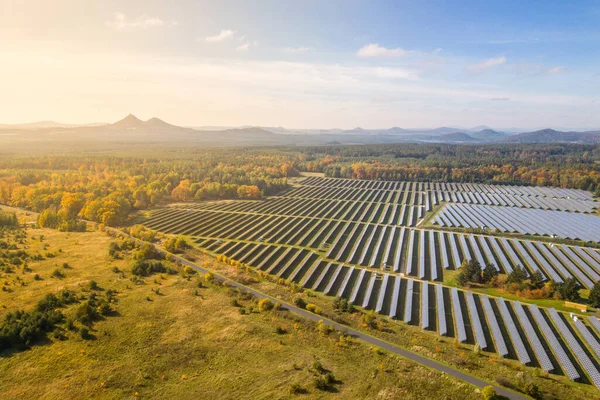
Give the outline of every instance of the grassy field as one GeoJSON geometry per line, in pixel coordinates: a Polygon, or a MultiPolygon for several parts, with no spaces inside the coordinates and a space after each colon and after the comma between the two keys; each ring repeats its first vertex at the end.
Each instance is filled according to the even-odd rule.
{"type": "Polygon", "coordinates": [[[308,291],[297,293],[294,287],[282,282],[277,282],[268,276],[224,263],[208,261],[200,251],[195,251],[196,263],[206,263],[223,274],[271,295],[292,303],[295,298],[302,297],[306,302],[315,304],[322,309],[323,315],[357,329],[362,329],[379,338],[445,363],[489,381],[499,381],[516,383],[525,381],[534,382],[549,399],[582,398],[599,398],[597,389],[593,385],[576,383],[563,376],[545,373],[538,369],[524,366],[515,360],[501,358],[495,354],[474,352],[472,345],[458,343],[452,338],[441,337],[434,332],[423,331],[418,327],[405,324],[380,315],[376,316],[379,328],[375,329],[365,327],[361,312],[350,314],[340,314],[334,310],[332,298],[318,292],[308,291]]]}
{"type": "Polygon", "coordinates": [[[0,316],[18,309],[30,310],[44,295],[67,288],[81,296],[89,296],[93,290],[100,295],[108,289],[117,291],[114,314],[94,323],[91,340],[84,340],[76,332],[66,331],[65,341],[52,338],[25,351],[2,354],[0,360],[0,391],[3,399],[40,398],[52,399],[109,398],[157,398],[282,399],[287,398],[402,399],[475,399],[480,397],[475,388],[402,359],[384,353],[348,338],[340,340],[340,333],[322,333],[315,324],[300,320],[284,311],[256,311],[254,299],[239,297],[228,288],[209,284],[198,287],[199,277],[182,274],[154,275],[136,283],[131,278],[128,259],[113,260],[108,257],[108,244],[113,239],[99,232],[65,233],[43,229],[29,229],[22,247],[29,252],[56,256],[28,262],[28,272],[1,273],[0,284],[9,287],[0,293],[0,316]],[[336,377],[325,391],[315,388],[317,377],[325,377],[328,370],[336,377]],[[50,277],[57,268],[65,276],[61,279],[50,277]],[[100,289],[90,290],[90,280],[96,281],[100,289]],[[319,362],[327,371],[318,372],[319,362]]]}

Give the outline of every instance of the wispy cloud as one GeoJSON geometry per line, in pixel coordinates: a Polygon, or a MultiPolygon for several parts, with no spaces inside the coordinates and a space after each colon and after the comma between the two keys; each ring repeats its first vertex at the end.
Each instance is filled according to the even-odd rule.
{"type": "Polygon", "coordinates": [[[465,69],[470,72],[475,73],[482,73],[487,71],[496,66],[501,65],[506,63],[507,59],[503,56],[491,58],[482,61],[478,63],[466,66],[465,69]]]}
{"type": "Polygon", "coordinates": [[[231,38],[235,35],[236,31],[235,31],[228,29],[226,30],[221,30],[218,34],[210,36],[205,37],[205,41],[208,42],[221,42],[227,40],[231,38]]]}
{"type": "Polygon", "coordinates": [[[284,49],[285,54],[286,53],[295,54],[308,52],[313,50],[313,48],[309,47],[300,46],[298,47],[288,47],[284,49]]]}
{"type": "MultiPolygon", "coordinates": [[[[147,28],[164,26],[165,22],[160,18],[148,16],[147,14],[143,14],[135,18],[129,18],[124,14],[120,12],[116,12],[113,16],[113,19],[105,22],[105,25],[110,28],[120,31],[139,29],[143,29],[147,28]]],[[[173,25],[177,25],[176,20],[171,23],[173,25]]]]}
{"type": "Polygon", "coordinates": [[[388,48],[381,46],[377,43],[371,43],[364,46],[358,50],[357,55],[361,57],[397,57],[405,55],[407,51],[401,48],[388,48]]]}
{"type": "Polygon", "coordinates": [[[557,75],[566,72],[566,67],[561,66],[558,66],[550,68],[546,71],[546,75],[552,76],[553,75],[557,75]]]}
{"type": "Polygon", "coordinates": [[[522,63],[518,63],[507,66],[508,70],[513,72],[518,75],[535,76],[544,76],[542,75],[550,76],[557,75],[566,72],[568,68],[561,66],[549,67],[539,64],[522,63]]]}
{"type": "Polygon", "coordinates": [[[249,49],[249,43],[245,43],[236,47],[236,50],[241,51],[248,51],[249,49]]]}

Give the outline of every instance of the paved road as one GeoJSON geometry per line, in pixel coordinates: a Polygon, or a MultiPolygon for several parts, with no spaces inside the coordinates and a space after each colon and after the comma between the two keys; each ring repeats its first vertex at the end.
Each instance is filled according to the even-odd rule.
{"type": "MultiPolygon", "coordinates": [[[[173,255],[174,259],[184,265],[188,266],[201,273],[211,272],[219,281],[226,282],[229,286],[234,287],[251,294],[258,298],[267,298],[274,302],[279,302],[288,310],[309,320],[316,321],[322,320],[326,325],[356,337],[371,345],[379,347],[397,355],[421,364],[431,369],[433,369],[464,381],[480,388],[491,385],[495,388],[497,394],[510,399],[529,399],[529,397],[523,395],[495,385],[453,368],[447,365],[384,341],[368,334],[310,312],[291,304],[242,284],[238,282],[209,269],[200,266],[179,256],[173,255]]],[[[132,239],[139,243],[148,243],[128,235],[121,231],[106,226],[105,230],[116,235],[127,237],[132,239]]],[[[158,252],[164,255],[167,253],[164,249],[155,246],[158,252]]]]}

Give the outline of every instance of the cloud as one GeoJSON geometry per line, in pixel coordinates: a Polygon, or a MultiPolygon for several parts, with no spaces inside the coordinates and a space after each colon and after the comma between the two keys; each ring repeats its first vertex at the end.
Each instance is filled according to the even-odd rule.
{"type": "Polygon", "coordinates": [[[284,49],[284,52],[287,53],[294,54],[303,53],[314,50],[310,47],[298,46],[300,47],[288,47],[284,49]]]}
{"type": "Polygon", "coordinates": [[[567,71],[567,67],[559,66],[551,67],[549,68],[543,65],[539,64],[519,63],[509,65],[507,68],[508,70],[513,72],[518,75],[541,76],[545,75],[548,76],[558,75],[567,71]]]}
{"type": "Polygon", "coordinates": [[[223,30],[218,34],[211,36],[209,36],[205,37],[205,41],[208,42],[221,42],[227,40],[231,38],[235,35],[236,31],[231,30],[227,29],[228,30],[223,30]]]}
{"type": "Polygon", "coordinates": [[[408,70],[400,68],[390,68],[378,67],[374,69],[376,76],[382,78],[397,79],[418,80],[419,76],[415,72],[408,70]]]}
{"type": "Polygon", "coordinates": [[[478,63],[466,66],[465,69],[473,73],[482,73],[496,66],[500,65],[505,64],[507,60],[504,56],[496,57],[484,60],[478,63]]]}
{"type": "Polygon", "coordinates": [[[371,43],[364,46],[358,50],[357,55],[361,57],[397,57],[405,55],[407,51],[401,48],[397,48],[391,49],[381,46],[377,43],[371,43]]]}
{"type": "Polygon", "coordinates": [[[551,76],[554,75],[560,74],[567,71],[566,67],[559,66],[550,68],[546,71],[546,75],[547,75],[551,76]]]}
{"type": "Polygon", "coordinates": [[[248,51],[249,49],[249,43],[245,43],[241,45],[240,44],[237,48],[236,46],[236,50],[241,51],[248,51]]]}
{"type": "MultiPolygon", "coordinates": [[[[116,12],[113,16],[113,19],[105,22],[106,26],[114,29],[120,31],[139,29],[144,29],[152,27],[159,27],[165,25],[164,21],[156,17],[152,17],[145,14],[140,15],[136,18],[129,18],[124,14],[120,12],[116,12]]],[[[177,21],[173,21],[171,25],[177,25],[177,21]]]]}
{"type": "Polygon", "coordinates": [[[491,98],[488,100],[493,101],[510,101],[510,98],[506,97],[493,97],[495,98],[491,98]]]}

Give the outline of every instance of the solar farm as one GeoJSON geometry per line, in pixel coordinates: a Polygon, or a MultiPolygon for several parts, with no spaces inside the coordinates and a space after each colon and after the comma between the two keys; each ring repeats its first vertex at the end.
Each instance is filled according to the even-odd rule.
{"type": "Polygon", "coordinates": [[[582,190],[476,184],[373,181],[308,177],[283,194],[260,201],[232,201],[179,204],[155,210],[145,225],[158,231],[192,238],[197,246],[214,255],[222,255],[273,276],[294,282],[305,288],[346,299],[353,304],[438,335],[453,338],[460,343],[479,346],[482,350],[579,381],[600,386],[600,322],[594,317],[574,317],[555,310],[443,285],[445,275],[460,269],[463,260],[477,260],[480,266],[492,265],[502,274],[523,266],[529,275],[539,271],[546,281],[561,282],[572,277],[589,290],[600,278],[600,251],[593,246],[600,240],[600,218],[594,214],[598,204],[589,193],[582,190]],[[556,242],[553,237],[589,242],[586,247],[556,242]]]}

